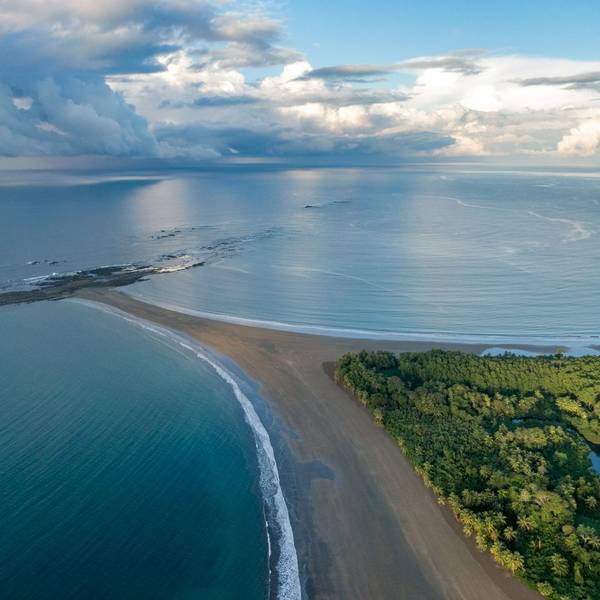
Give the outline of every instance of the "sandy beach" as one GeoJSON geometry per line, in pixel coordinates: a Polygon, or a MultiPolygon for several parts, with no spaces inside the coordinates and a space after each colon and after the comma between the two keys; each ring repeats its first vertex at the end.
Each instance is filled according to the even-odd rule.
{"type": "Polygon", "coordinates": [[[83,290],[78,296],[115,307],[136,316],[184,333],[205,346],[232,359],[250,377],[261,385],[261,394],[283,426],[285,442],[294,458],[279,465],[283,473],[284,492],[289,504],[306,596],[311,598],[368,599],[396,599],[533,600],[541,597],[494,563],[490,556],[480,552],[465,536],[450,511],[438,505],[432,493],[426,489],[391,438],[373,423],[365,409],[331,379],[332,363],[344,352],[365,349],[386,349],[394,351],[425,350],[435,347],[481,352],[486,346],[425,342],[401,342],[325,337],[229,324],[174,312],[135,300],[125,294],[108,289],[83,290]]]}

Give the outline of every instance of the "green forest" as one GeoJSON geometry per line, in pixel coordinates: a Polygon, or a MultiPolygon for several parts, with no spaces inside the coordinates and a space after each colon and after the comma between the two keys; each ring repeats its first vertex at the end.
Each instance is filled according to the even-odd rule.
{"type": "Polygon", "coordinates": [[[496,561],[552,600],[600,600],[600,477],[593,471],[589,449],[600,442],[600,357],[573,358],[561,356],[521,357],[510,354],[498,357],[484,357],[465,353],[436,350],[416,353],[364,352],[344,355],[336,364],[336,380],[353,393],[395,440],[422,479],[435,493],[440,503],[448,505],[480,549],[490,552],[496,561]]]}

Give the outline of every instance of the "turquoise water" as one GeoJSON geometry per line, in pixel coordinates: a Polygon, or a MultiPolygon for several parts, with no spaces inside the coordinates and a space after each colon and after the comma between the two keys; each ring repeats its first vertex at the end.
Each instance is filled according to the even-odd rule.
{"type": "Polygon", "coordinates": [[[595,171],[486,172],[447,167],[443,169],[352,169],[155,174],[144,179],[104,180],[96,174],[91,184],[80,176],[55,175],[52,185],[31,185],[31,176],[23,176],[25,185],[4,186],[0,200],[0,280],[6,281],[106,264],[161,261],[166,254],[184,262],[192,257],[209,259],[206,267],[152,278],[129,289],[131,293],[158,303],[239,318],[304,326],[391,332],[526,336],[592,336],[600,334],[597,305],[600,288],[600,179],[595,171]]]}
{"type": "Polygon", "coordinates": [[[31,600],[81,598],[262,599],[266,597],[268,569],[263,509],[254,439],[230,386],[188,351],[120,319],[88,307],[69,303],[41,303],[33,305],[0,308],[0,496],[3,505],[0,514],[0,595],[4,598],[31,600]]]}

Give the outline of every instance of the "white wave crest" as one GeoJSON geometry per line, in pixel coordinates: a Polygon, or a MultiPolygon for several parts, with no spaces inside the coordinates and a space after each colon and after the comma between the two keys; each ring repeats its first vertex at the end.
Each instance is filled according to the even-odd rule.
{"type": "Polygon", "coordinates": [[[281,487],[278,469],[269,435],[252,404],[229,372],[216,362],[184,342],[179,342],[181,346],[195,353],[197,357],[211,365],[220,377],[229,384],[243,409],[245,418],[252,430],[255,437],[257,451],[258,455],[261,480],[260,484],[267,503],[270,507],[279,530],[280,554],[276,568],[279,584],[277,596],[283,600],[301,600],[301,591],[298,564],[293,535],[288,510],[281,487]]]}

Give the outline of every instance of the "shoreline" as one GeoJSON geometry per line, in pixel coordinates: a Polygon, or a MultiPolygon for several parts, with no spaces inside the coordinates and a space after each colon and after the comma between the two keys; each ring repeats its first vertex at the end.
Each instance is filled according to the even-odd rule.
{"type": "MultiPolygon", "coordinates": [[[[255,442],[258,477],[268,552],[268,600],[300,600],[302,591],[298,570],[298,561],[288,509],[283,493],[274,448],[273,437],[279,447],[282,437],[279,431],[268,432],[264,424],[265,416],[274,417],[260,396],[258,384],[250,379],[232,360],[211,350],[185,334],[144,319],[107,304],[80,298],[70,298],[71,302],[77,303],[105,313],[128,322],[150,333],[155,340],[164,339],[169,346],[183,349],[193,355],[195,359],[208,364],[215,373],[231,390],[240,408],[243,417],[255,442]]],[[[278,450],[284,452],[283,447],[278,450]]]]}
{"type": "MultiPolygon", "coordinates": [[[[541,597],[507,572],[463,535],[461,528],[447,508],[440,507],[390,437],[373,423],[366,410],[331,379],[329,365],[345,352],[366,348],[396,351],[426,350],[434,347],[480,353],[490,345],[444,342],[335,338],[226,323],[167,310],[110,289],[88,289],[75,296],[108,305],[133,316],[179,332],[232,361],[262,388],[259,393],[282,426],[282,435],[292,457],[278,463],[285,495],[289,506],[305,592],[309,598],[448,599],[479,600],[484,592],[487,600],[533,600],[541,597]]],[[[523,344],[525,350],[547,352],[551,349],[523,344]]]]}
{"type": "Polygon", "coordinates": [[[438,344],[445,343],[456,345],[481,345],[489,348],[515,349],[536,352],[556,353],[559,349],[567,354],[576,356],[589,354],[600,353],[600,334],[590,333],[572,334],[556,332],[544,335],[507,333],[467,333],[444,331],[416,331],[364,329],[349,327],[345,328],[325,325],[299,324],[291,322],[257,319],[222,313],[217,313],[199,310],[168,303],[150,301],[135,293],[130,288],[122,290],[124,294],[142,303],[151,304],[162,309],[202,319],[235,325],[329,338],[345,338],[355,340],[374,340],[386,342],[426,342],[438,344]]]}
{"type": "MultiPolygon", "coordinates": [[[[230,314],[209,312],[163,302],[152,302],[130,291],[122,291],[134,300],[173,312],[206,320],[248,327],[330,338],[342,338],[354,340],[376,340],[384,342],[427,342],[436,344],[467,345],[483,345],[489,350],[523,350],[527,353],[548,354],[562,353],[573,356],[600,354],[600,333],[572,333],[556,332],[543,334],[489,333],[471,333],[436,330],[408,330],[364,329],[351,326],[345,327],[330,325],[306,324],[250,318],[230,314]]],[[[87,292],[94,294],[94,290],[128,288],[139,281],[143,281],[151,276],[202,267],[207,264],[207,259],[176,265],[158,265],[123,264],[109,265],[65,273],[53,273],[23,280],[33,284],[29,289],[10,289],[0,292],[0,306],[5,306],[51,300],[60,300],[81,297],[87,292]]],[[[163,255],[162,260],[178,258],[174,255],[163,255]]]]}

